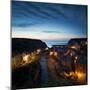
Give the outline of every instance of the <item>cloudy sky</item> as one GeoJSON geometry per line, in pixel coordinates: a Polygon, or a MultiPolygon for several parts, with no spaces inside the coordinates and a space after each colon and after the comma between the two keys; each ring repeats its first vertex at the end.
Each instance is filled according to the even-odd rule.
{"type": "Polygon", "coordinates": [[[86,37],[87,33],[87,6],[79,5],[71,5],[59,4],[41,3],[30,2],[18,1],[12,1],[12,37],[27,38],[32,38],[44,40],[67,40],[71,38],[82,38],[86,37]]]}

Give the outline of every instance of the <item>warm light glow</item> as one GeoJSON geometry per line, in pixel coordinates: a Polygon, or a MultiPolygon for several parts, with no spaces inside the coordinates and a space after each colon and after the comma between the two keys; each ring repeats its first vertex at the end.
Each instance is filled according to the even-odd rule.
{"type": "Polygon", "coordinates": [[[76,72],[76,74],[78,78],[79,81],[84,81],[85,79],[85,73],[81,72],[76,72]]]}
{"type": "Polygon", "coordinates": [[[54,52],[54,56],[57,56],[59,54],[56,52],[54,52]]]}
{"type": "Polygon", "coordinates": [[[78,60],[74,60],[74,63],[78,62],[76,61],[78,60]]]}
{"type": "Polygon", "coordinates": [[[77,60],[78,58],[76,55],[75,59],[77,60]]]}
{"type": "Polygon", "coordinates": [[[70,57],[71,56],[74,54],[70,53],[70,57]]]}
{"type": "Polygon", "coordinates": [[[28,61],[29,55],[25,55],[24,57],[23,55],[23,60],[26,64],[28,61]]]}
{"type": "Polygon", "coordinates": [[[72,73],[71,71],[69,74],[65,72],[64,73],[66,77],[68,77],[74,75],[73,71],[72,73]]]}
{"type": "Polygon", "coordinates": [[[57,52],[53,51],[52,51],[48,54],[51,56],[52,55],[57,56],[59,54],[57,52]]]}
{"type": "Polygon", "coordinates": [[[80,78],[82,78],[83,74],[81,73],[79,73],[76,75],[80,78]]]}
{"type": "Polygon", "coordinates": [[[35,51],[28,54],[23,53],[22,55],[19,55],[12,58],[13,60],[12,59],[12,64],[13,68],[17,68],[31,63],[33,62],[37,62],[35,61],[39,60],[40,55],[37,55],[37,51],[39,52],[42,50],[38,49],[39,50],[35,51]]]}
{"type": "Polygon", "coordinates": [[[54,54],[53,53],[52,50],[49,54],[50,56],[54,54]]]}
{"type": "Polygon", "coordinates": [[[64,72],[64,74],[66,77],[70,77],[71,75],[71,79],[72,78],[80,83],[81,83],[85,82],[86,76],[87,75],[83,72],[77,71],[75,73],[73,72],[68,73],[64,72]],[[76,79],[76,77],[77,77],[77,78],[76,79]]]}
{"type": "Polygon", "coordinates": [[[35,58],[35,56],[32,56],[31,59],[34,60],[35,58]]]}
{"type": "Polygon", "coordinates": [[[37,53],[38,55],[41,51],[41,49],[37,49],[37,53]]]}
{"type": "Polygon", "coordinates": [[[47,50],[48,50],[48,46],[47,48],[44,49],[47,50]]]}
{"type": "Polygon", "coordinates": [[[78,49],[74,46],[71,46],[72,49],[78,49]]]}

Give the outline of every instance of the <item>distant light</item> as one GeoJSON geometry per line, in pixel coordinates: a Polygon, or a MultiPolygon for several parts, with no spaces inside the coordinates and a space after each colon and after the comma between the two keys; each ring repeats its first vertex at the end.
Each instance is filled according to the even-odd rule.
{"type": "Polygon", "coordinates": [[[44,49],[47,50],[48,50],[48,46],[47,48],[44,49]]]}
{"type": "Polygon", "coordinates": [[[74,46],[71,46],[72,49],[78,49],[74,46]]]}
{"type": "Polygon", "coordinates": [[[80,79],[83,75],[82,73],[77,73],[77,75],[80,79]]]}
{"type": "Polygon", "coordinates": [[[65,72],[64,71],[64,75],[67,77],[74,75],[73,71],[72,73],[71,71],[69,74],[65,72]]]}
{"type": "Polygon", "coordinates": [[[53,55],[53,56],[57,57],[58,53],[56,51],[52,51],[48,54],[51,56],[53,55]]]}
{"type": "Polygon", "coordinates": [[[70,57],[71,56],[74,54],[70,53],[70,57]]]}
{"type": "Polygon", "coordinates": [[[37,53],[38,55],[41,51],[41,49],[37,49],[37,53]]]}
{"type": "Polygon", "coordinates": [[[76,61],[78,58],[76,55],[75,57],[76,61]]]}
{"type": "Polygon", "coordinates": [[[53,53],[52,50],[49,54],[50,56],[54,54],[53,53]]]}
{"type": "Polygon", "coordinates": [[[57,56],[59,54],[56,52],[54,52],[54,56],[57,56]]]}
{"type": "Polygon", "coordinates": [[[74,63],[78,62],[76,61],[78,60],[74,60],[74,63]]]}

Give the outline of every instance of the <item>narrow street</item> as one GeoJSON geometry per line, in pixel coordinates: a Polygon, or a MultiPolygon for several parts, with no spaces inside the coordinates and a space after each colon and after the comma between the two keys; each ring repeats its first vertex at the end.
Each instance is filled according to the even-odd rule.
{"type": "Polygon", "coordinates": [[[43,84],[47,82],[48,80],[48,72],[47,59],[45,55],[41,55],[41,57],[39,61],[40,62],[41,70],[41,74],[40,72],[41,76],[41,83],[43,84]]]}

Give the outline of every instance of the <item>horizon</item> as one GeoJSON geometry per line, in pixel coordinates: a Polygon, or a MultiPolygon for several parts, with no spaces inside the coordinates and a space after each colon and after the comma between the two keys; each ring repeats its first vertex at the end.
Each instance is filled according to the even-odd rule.
{"type": "MultiPolygon", "coordinates": [[[[70,39],[66,39],[62,40],[64,39],[60,40],[42,40],[41,41],[46,43],[46,45],[50,48],[54,45],[67,45],[70,40],[73,39],[85,39],[83,38],[72,38],[70,39]]],[[[40,40],[40,39],[27,38],[23,38],[19,37],[21,39],[29,39],[36,40],[40,40]]],[[[18,38],[16,37],[12,37],[12,39],[14,38],[18,38]]]]}
{"type": "Polygon", "coordinates": [[[87,38],[87,6],[83,5],[76,5],[60,4],[48,3],[30,2],[16,1],[12,1],[12,37],[21,38],[27,38],[38,39],[46,41],[48,40],[49,41],[60,40],[58,41],[64,40],[68,40],[72,38],[87,38]]]}

